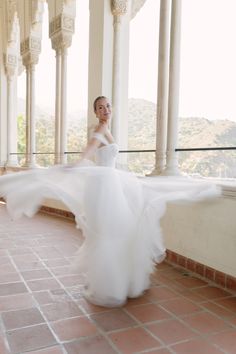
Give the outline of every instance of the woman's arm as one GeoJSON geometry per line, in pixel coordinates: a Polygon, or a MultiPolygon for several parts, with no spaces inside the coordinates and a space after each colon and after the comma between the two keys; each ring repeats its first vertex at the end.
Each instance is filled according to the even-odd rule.
{"type": "MultiPolygon", "coordinates": [[[[94,136],[94,137],[92,136],[87,145],[81,156],[81,159],[87,159],[92,157],[97,149],[101,145],[101,141],[99,140],[94,136]]],[[[94,133],[98,133],[104,136],[106,135],[107,128],[107,124],[102,122],[100,122],[97,127],[94,131],[94,133]]]]}
{"type": "MultiPolygon", "coordinates": [[[[101,141],[97,139],[98,138],[92,136],[92,137],[88,142],[86,147],[80,156],[79,160],[74,163],[66,165],[66,167],[75,167],[80,164],[80,162],[84,160],[85,159],[89,159],[94,156],[95,152],[96,152],[97,148],[99,148],[101,144],[101,141]]],[[[103,123],[99,123],[99,124],[95,130],[94,129],[94,133],[98,133],[103,135],[104,137],[107,129],[107,128],[105,124],[103,123]]]]}
{"type": "Polygon", "coordinates": [[[114,143],[115,142],[114,138],[111,133],[107,128],[104,134],[106,137],[109,143],[114,143]]]}
{"type": "Polygon", "coordinates": [[[85,148],[80,157],[80,160],[78,162],[84,159],[88,159],[92,157],[97,149],[101,144],[101,143],[97,138],[93,137],[92,137],[87,144],[86,148],[85,148]]]}

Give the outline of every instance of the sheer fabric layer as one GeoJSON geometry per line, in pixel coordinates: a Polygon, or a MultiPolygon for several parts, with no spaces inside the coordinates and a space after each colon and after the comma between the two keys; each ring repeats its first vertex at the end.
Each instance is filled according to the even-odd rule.
{"type": "MultiPolygon", "coordinates": [[[[136,297],[140,295],[149,287],[150,275],[156,262],[162,261],[165,256],[165,250],[160,227],[160,220],[165,212],[166,203],[172,201],[195,201],[219,195],[219,191],[215,185],[178,178],[159,177],[144,179],[136,178],[133,174],[104,166],[89,166],[84,165],[74,168],[54,167],[49,169],[35,170],[7,175],[0,178],[0,195],[6,199],[8,211],[13,218],[19,218],[24,214],[32,217],[46,198],[55,198],[61,200],[75,215],[77,224],[82,230],[85,238],[77,256],[77,260],[74,266],[85,275],[86,283],[84,294],[90,301],[96,304],[110,307],[119,306],[125,303],[128,297],[136,297]]],[[[118,149],[114,144],[104,146],[98,150],[98,159],[113,166],[118,149]]]]}

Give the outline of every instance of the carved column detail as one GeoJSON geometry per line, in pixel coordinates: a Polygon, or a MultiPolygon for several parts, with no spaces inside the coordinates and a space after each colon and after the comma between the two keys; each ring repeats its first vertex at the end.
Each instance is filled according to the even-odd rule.
{"type": "Polygon", "coordinates": [[[21,41],[20,49],[24,66],[30,65],[32,64],[36,65],[38,63],[39,55],[41,51],[41,39],[32,35],[29,36],[31,37],[29,37],[22,42],[21,41]]]}
{"type": "Polygon", "coordinates": [[[128,4],[128,0],[112,0],[112,12],[113,16],[123,15],[127,13],[128,4]]]}
{"type": "Polygon", "coordinates": [[[69,14],[64,14],[62,13],[54,18],[50,23],[49,28],[49,35],[51,39],[52,43],[52,48],[55,50],[70,47],[72,42],[72,38],[74,31],[74,22],[75,22],[74,18],[68,15],[69,14]]]}
{"type": "Polygon", "coordinates": [[[15,54],[13,54],[9,53],[9,48],[7,48],[7,52],[5,56],[5,67],[7,76],[14,76],[16,74],[18,63],[18,56],[15,54]]]}

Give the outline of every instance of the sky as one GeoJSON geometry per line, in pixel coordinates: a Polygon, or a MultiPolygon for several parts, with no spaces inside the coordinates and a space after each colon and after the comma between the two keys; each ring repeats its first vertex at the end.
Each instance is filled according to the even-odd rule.
{"type": "MultiPolygon", "coordinates": [[[[179,115],[183,117],[204,117],[210,119],[228,119],[236,121],[236,102],[235,98],[236,86],[236,47],[235,43],[236,23],[235,19],[236,7],[236,0],[182,0],[181,64],[180,79],[180,94],[179,115]]],[[[157,71],[158,49],[158,22],[159,0],[146,0],[146,3],[131,22],[130,31],[130,62],[129,85],[129,97],[136,98],[142,98],[153,102],[157,102],[157,71]]],[[[88,36],[88,0],[77,0],[77,8],[76,29],[72,44],[68,51],[68,113],[86,109],[87,101],[88,36]]],[[[54,109],[55,74],[55,53],[51,48],[51,44],[48,38],[47,10],[44,14],[43,38],[42,51],[39,62],[36,68],[36,104],[40,106],[45,107],[53,113],[54,109]],[[45,76],[45,71],[51,73],[45,76]]],[[[25,74],[19,76],[18,91],[20,97],[25,97],[25,74]]]]}

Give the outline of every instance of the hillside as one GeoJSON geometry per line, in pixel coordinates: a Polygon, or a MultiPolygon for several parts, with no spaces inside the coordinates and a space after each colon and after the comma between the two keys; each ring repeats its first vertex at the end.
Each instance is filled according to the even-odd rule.
{"type": "MultiPolygon", "coordinates": [[[[205,118],[194,117],[186,118],[179,118],[179,128],[178,147],[180,148],[201,147],[236,146],[236,123],[229,120],[217,120],[211,121],[205,118]]],[[[129,148],[140,148],[140,143],[143,148],[150,149],[155,148],[156,115],[156,105],[149,101],[138,99],[129,99],[129,148]]]]}
{"type": "MultiPolygon", "coordinates": [[[[236,146],[236,123],[225,119],[211,121],[205,118],[193,117],[179,119],[179,125],[178,148],[217,147],[236,146]]],[[[236,177],[236,164],[235,162],[236,152],[232,151],[203,151],[201,152],[179,152],[179,160],[181,169],[189,173],[199,173],[208,176],[219,176],[236,177]]],[[[156,113],[156,105],[149,101],[138,99],[129,99],[129,149],[155,149],[156,113]]],[[[153,154],[143,153],[139,158],[139,165],[146,164],[146,169],[151,171],[153,163],[153,154]]]]}

